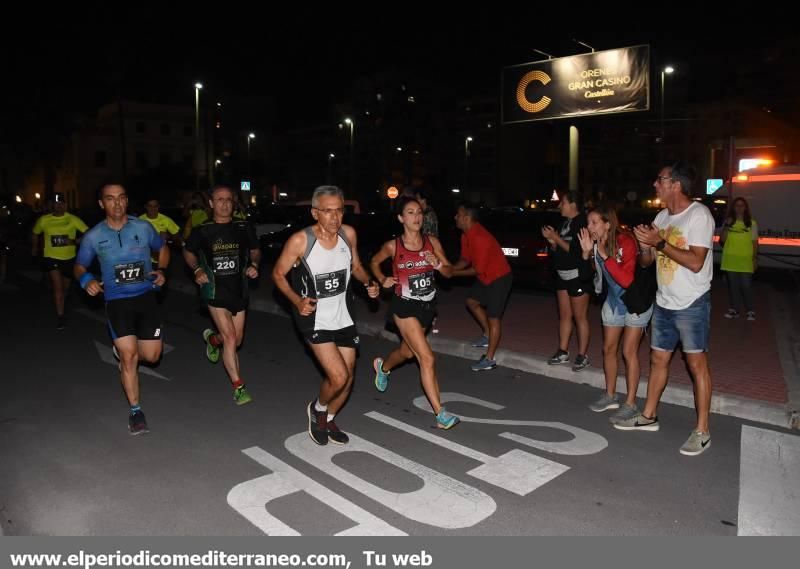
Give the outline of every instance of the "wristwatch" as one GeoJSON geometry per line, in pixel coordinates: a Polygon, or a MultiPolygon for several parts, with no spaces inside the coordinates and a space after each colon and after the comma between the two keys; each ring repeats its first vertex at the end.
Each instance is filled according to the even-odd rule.
{"type": "Polygon", "coordinates": [[[663,251],[663,250],[667,244],[667,241],[662,239],[660,242],[655,245],[655,249],[658,251],[663,251]]]}

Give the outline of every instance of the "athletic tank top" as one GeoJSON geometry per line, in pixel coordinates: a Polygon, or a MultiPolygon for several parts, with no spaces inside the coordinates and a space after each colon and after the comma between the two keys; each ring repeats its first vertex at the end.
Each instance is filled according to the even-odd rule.
{"type": "Polygon", "coordinates": [[[317,299],[316,311],[311,315],[314,319],[314,330],[338,330],[355,325],[347,301],[352,262],[352,255],[350,246],[340,229],[335,246],[328,251],[317,240],[309,226],[306,230],[307,242],[307,252],[302,261],[306,269],[307,275],[299,292],[303,295],[317,299]]]}
{"type": "Polygon", "coordinates": [[[393,275],[397,283],[395,287],[395,295],[408,300],[415,300],[425,302],[431,302],[435,297],[436,293],[435,270],[425,259],[425,251],[433,252],[433,247],[428,237],[424,235],[422,248],[418,251],[413,251],[406,248],[401,237],[396,238],[395,254],[393,260],[393,275]]]}

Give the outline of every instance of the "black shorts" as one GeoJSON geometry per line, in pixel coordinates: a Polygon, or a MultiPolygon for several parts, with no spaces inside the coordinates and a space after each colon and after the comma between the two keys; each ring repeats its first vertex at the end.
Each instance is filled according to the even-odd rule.
{"type": "Polygon", "coordinates": [[[135,336],[139,340],[158,340],[162,338],[162,317],[161,308],[157,302],[155,292],[149,292],[142,295],[130,298],[117,299],[106,302],[106,313],[111,336],[114,340],[128,336],[135,336]]]}
{"type": "Polygon", "coordinates": [[[482,305],[486,307],[488,317],[494,319],[498,319],[502,318],[511,290],[513,281],[512,273],[508,273],[487,285],[483,284],[480,280],[476,280],[468,296],[477,301],[482,305]]]}
{"type": "Polygon", "coordinates": [[[355,325],[338,330],[323,330],[311,331],[304,334],[306,341],[312,344],[318,344],[333,343],[338,347],[357,348],[360,341],[355,325]]]}
{"type": "Polygon", "coordinates": [[[246,311],[248,306],[248,300],[239,298],[234,300],[220,299],[208,300],[207,302],[208,306],[225,309],[229,311],[234,317],[239,312],[246,311]]]}
{"type": "Polygon", "coordinates": [[[70,279],[74,278],[73,268],[75,259],[74,258],[67,260],[62,260],[44,257],[41,264],[42,269],[44,272],[59,271],[63,277],[70,279]]]}
{"type": "Polygon", "coordinates": [[[556,274],[555,280],[556,290],[567,290],[569,297],[579,297],[592,292],[594,288],[593,282],[577,278],[569,280],[563,280],[556,274]]]}
{"type": "Polygon", "coordinates": [[[427,302],[405,299],[394,294],[390,301],[387,317],[394,325],[393,315],[403,319],[412,317],[417,319],[425,331],[431,326],[436,315],[436,306],[435,301],[427,302]]]}

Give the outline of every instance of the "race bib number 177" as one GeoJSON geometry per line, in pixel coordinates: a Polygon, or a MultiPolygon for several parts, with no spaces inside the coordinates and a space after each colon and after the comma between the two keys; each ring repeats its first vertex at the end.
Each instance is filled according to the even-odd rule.
{"type": "Polygon", "coordinates": [[[125,285],[141,283],[145,281],[145,269],[143,261],[116,265],[114,266],[115,282],[118,284],[125,285]]]}

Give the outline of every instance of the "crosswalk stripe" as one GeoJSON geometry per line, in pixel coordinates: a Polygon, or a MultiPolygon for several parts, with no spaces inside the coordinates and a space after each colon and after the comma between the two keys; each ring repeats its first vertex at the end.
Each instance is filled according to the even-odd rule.
{"type": "Polygon", "coordinates": [[[738,523],[738,534],[744,536],[800,536],[800,436],[747,426],[743,426],[741,435],[740,488],[738,523]]]}

